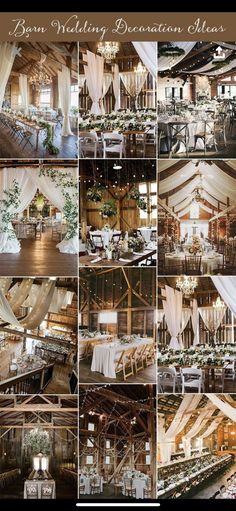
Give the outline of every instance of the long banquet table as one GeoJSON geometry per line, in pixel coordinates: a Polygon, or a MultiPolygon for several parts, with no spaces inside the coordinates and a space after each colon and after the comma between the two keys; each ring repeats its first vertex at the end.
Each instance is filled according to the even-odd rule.
{"type": "Polygon", "coordinates": [[[110,343],[98,345],[94,346],[93,355],[91,369],[92,372],[97,372],[101,373],[106,377],[112,378],[116,378],[115,365],[115,360],[117,356],[121,355],[122,352],[133,348],[137,348],[141,346],[153,344],[153,339],[149,338],[144,339],[140,338],[140,339],[126,344],[122,344],[116,341],[110,343]]]}
{"type": "Polygon", "coordinates": [[[110,267],[113,266],[117,267],[124,266],[133,266],[137,265],[141,262],[155,255],[156,253],[156,249],[148,249],[138,253],[132,253],[127,256],[127,258],[123,256],[120,257],[119,260],[111,260],[103,259],[95,254],[89,255],[80,256],[80,266],[106,266],[110,267]]]}
{"type": "Polygon", "coordinates": [[[24,499],[28,499],[27,490],[31,494],[31,498],[35,498],[32,496],[35,494],[35,489],[37,489],[37,496],[38,497],[34,497],[40,499],[43,498],[42,489],[43,486],[44,488],[45,493],[44,498],[49,498],[49,494],[51,494],[51,488],[52,490],[52,499],[56,499],[56,488],[55,481],[47,471],[44,471],[44,478],[39,478],[36,471],[34,470],[33,470],[30,475],[28,479],[25,480],[24,487],[24,499]]]}
{"type": "MultiPolygon", "coordinates": [[[[222,266],[223,264],[223,255],[215,252],[211,254],[209,253],[205,255],[202,255],[201,263],[202,273],[205,274],[213,274],[214,270],[216,270],[218,266],[222,266]]],[[[184,263],[185,259],[185,256],[189,258],[192,254],[182,252],[177,254],[177,253],[172,252],[174,253],[166,253],[165,256],[165,265],[167,272],[169,267],[173,266],[176,264],[180,263],[184,263]]]]}
{"type": "MultiPolygon", "coordinates": [[[[27,127],[27,128],[32,129],[35,131],[36,139],[35,149],[38,150],[39,136],[40,132],[45,130],[45,126],[40,126],[36,123],[15,115],[7,113],[8,112],[2,112],[6,117],[18,123],[22,124],[27,127]]],[[[46,122],[48,125],[49,123],[52,128],[52,139],[53,141],[54,133],[54,129],[55,123],[50,121],[44,121],[44,120],[41,122],[46,122]]]]}

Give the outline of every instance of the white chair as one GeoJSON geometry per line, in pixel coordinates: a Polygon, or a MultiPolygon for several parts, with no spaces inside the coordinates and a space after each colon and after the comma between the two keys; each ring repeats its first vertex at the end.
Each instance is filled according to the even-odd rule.
{"type": "Polygon", "coordinates": [[[201,391],[201,389],[204,393],[204,385],[203,374],[202,369],[192,368],[181,368],[182,389],[182,393],[185,393],[185,389],[187,389],[192,388],[190,389],[196,388],[198,391],[199,394],[201,391]]]}
{"type": "Polygon", "coordinates": [[[97,156],[99,142],[98,137],[96,132],[90,131],[92,132],[82,132],[80,138],[80,156],[84,158],[88,155],[86,154],[92,154],[95,159],[97,156]]]}
{"type": "Polygon", "coordinates": [[[124,139],[123,135],[118,133],[113,132],[111,133],[104,133],[103,136],[103,158],[106,158],[107,154],[118,154],[119,158],[125,157],[125,152],[124,139]]]}
{"type": "Polygon", "coordinates": [[[165,393],[165,388],[169,389],[172,388],[172,392],[175,393],[176,386],[177,386],[179,391],[179,383],[177,373],[175,368],[162,367],[158,367],[158,378],[159,392],[165,393]]]}
{"type": "Polygon", "coordinates": [[[234,356],[224,356],[224,366],[225,374],[224,376],[226,380],[235,380],[236,374],[236,361],[234,356]]]}

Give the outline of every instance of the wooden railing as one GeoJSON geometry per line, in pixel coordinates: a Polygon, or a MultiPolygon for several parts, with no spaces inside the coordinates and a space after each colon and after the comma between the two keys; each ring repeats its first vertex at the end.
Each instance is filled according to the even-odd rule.
{"type": "Polygon", "coordinates": [[[17,394],[38,393],[42,392],[44,388],[48,385],[52,378],[53,372],[54,364],[49,364],[41,368],[35,369],[26,373],[16,376],[0,381],[0,393],[7,394],[17,394]]]}

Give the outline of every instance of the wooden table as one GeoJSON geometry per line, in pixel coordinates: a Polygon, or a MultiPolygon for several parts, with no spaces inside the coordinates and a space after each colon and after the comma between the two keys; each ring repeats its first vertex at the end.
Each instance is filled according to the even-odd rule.
{"type": "MultiPolygon", "coordinates": [[[[35,149],[38,150],[39,136],[40,131],[42,131],[46,129],[45,127],[41,126],[40,126],[36,123],[32,121],[30,121],[21,117],[4,112],[1,113],[5,115],[5,116],[14,121],[22,124],[35,131],[36,137],[36,142],[35,149]]],[[[50,121],[43,121],[45,120],[41,121],[51,125],[52,127],[52,141],[54,137],[54,123],[50,121]]]]}
{"type": "MultiPolygon", "coordinates": [[[[89,266],[108,267],[133,266],[137,266],[139,263],[156,254],[156,248],[151,250],[147,250],[139,253],[133,254],[128,254],[127,261],[115,260],[100,259],[99,261],[93,263],[91,262],[99,256],[95,255],[97,254],[80,256],[80,266],[89,266]]],[[[123,260],[125,257],[120,256],[123,260]]]]}

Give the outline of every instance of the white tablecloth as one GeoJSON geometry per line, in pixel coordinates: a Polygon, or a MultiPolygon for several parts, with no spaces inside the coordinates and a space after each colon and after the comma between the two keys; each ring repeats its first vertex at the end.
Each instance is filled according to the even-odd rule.
{"type": "Polygon", "coordinates": [[[108,343],[104,345],[97,345],[94,347],[92,360],[91,371],[96,372],[102,373],[106,377],[112,378],[116,378],[115,365],[115,360],[117,355],[121,354],[122,351],[137,347],[143,345],[150,344],[154,341],[151,339],[142,339],[139,341],[135,341],[128,344],[120,344],[115,342],[113,343],[108,343]]]}
{"type": "Polygon", "coordinates": [[[150,241],[152,232],[157,230],[155,229],[157,228],[153,228],[141,227],[142,228],[138,228],[141,233],[141,234],[147,244],[150,241]]]}
{"type": "MultiPolygon", "coordinates": [[[[205,274],[212,274],[215,269],[217,269],[218,266],[223,265],[223,255],[221,254],[216,253],[211,255],[210,254],[202,256],[201,264],[202,266],[202,273],[205,274]]],[[[166,269],[168,272],[168,267],[177,264],[181,262],[184,262],[185,258],[185,256],[190,256],[190,254],[181,253],[177,254],[176,253],[170,254],[165,254],[165,263],[166,269]]],[[[184,269],[183,272],[184,274],[184,269]]]]}
{"type": "Polygon", "coordinates": [[[46,485],[53,486],[53,493],[52,498],[55,499],[56,499],[56,495],[55,482],[54,480],[35,480],[31,479],[33,480],[26,480],[24,484],[24,499],[27,499],[26,487],[28,486],[29,488],[32,484],[33,485],[37,484],[38,488],[38,498],[42,498],[42,492],[41,494],[42,489],[42,485],[46,485]]]}
{"type": "MultiPolygon", "coordinates": [[[[80,478],[80,484],[84,484],[85,486],[85,494],[91,495],[91,482],[94,478],[96,476],[89,476],[81,475],[80,478]]],[[[103,492],[103,479],[101,476],[100,480],[100,484],[101,492],[103,492]]]]}
{"type": "MultiPolygon", "coordinates": [[[[136,499],[143,499],[144,497],[144,488],[146,488],[147,484],[147,478],[133,478],[132,481],[132,487],[136,489],[136,499]]],[[[124,481],[123,484],[123,488],[122,492],[124,495],[124,481]]]]}
{"type": "Polygon", "coordinates": [[[108,246],[108,245],[112,238],[113,234],[121,234],[121,231],[115,230],[106,231],[102,230],[97,230],[95,231],[91,231],[89,232],[91,240],[92,240],[92,235],[101,235],[102,237],[103,242],[104,246],[108,246]]]}
{"type": "Polygon", "coordinates": [[[87,346],[89,344],[93,345],[94,342],[101,342],[101,344],[108,341],[108,340],[112,338],[112,337],[113,336],[104,334],[103,336],[102,334],[99,336],[97,336],[93,338],[80,338],[79,341],[79,358],[81,358],[82,357],[87,346]]]}

